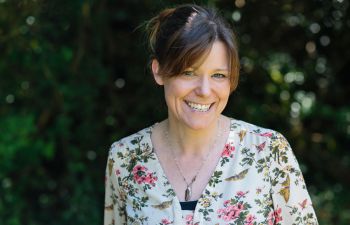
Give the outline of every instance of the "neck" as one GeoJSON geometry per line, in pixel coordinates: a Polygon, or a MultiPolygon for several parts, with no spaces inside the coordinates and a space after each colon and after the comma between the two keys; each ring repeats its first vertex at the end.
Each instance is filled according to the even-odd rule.
{"type": "Polygon", "coordinates": [[[167,122],[168,123],[166,128],[168,131],[169,138],[174,149],[179,155],[186,156],[197,156],[205,154],[208,150],[209,146],[213,145],[214,142],[218,141],[219,137],[218,136],[220,131],[220,127],[222,127],[222,121],[223,119],[219,117],[218,120],[215,121],[206,128],[204,129],[195,130],[185,126],[179,124],[169,118],[167,122]]]}

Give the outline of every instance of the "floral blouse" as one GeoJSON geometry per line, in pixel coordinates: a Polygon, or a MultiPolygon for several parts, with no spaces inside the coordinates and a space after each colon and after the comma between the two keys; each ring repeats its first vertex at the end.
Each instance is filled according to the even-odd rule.
{"type": "Polygon", "coordinates": [[[289,144],[282,135],[274,131],[256,126],[239,120],[231,119],[230,133],[216,168],[202,194],[193,213],[183,213],[178,199],[164,172],[152,146],[151,137],[152,127],[146,128],[138,132],[112,144],[108,158],[105,181],[106,183],[104,225],[144,224],[157,225],[173,224],[177,225],[188,224],[219,224],[258,225],[262,224],[273,225],[293,225],[318,224],[317,219],[298,164],[289,144]]]}

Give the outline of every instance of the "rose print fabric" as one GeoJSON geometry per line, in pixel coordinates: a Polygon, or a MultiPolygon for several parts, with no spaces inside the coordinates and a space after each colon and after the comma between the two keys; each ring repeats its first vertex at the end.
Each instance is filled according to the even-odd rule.
{"type": "Polygon", "coordinates": [[[188,210],[183,210],[183,212],[185,216],[184,215],[185,223],[187,225],[193,225],[193,212],[188,210]]]}
{"type": "Polygon", "coordinates": [[[222,151],[221,158],[206,187],[198,201],[195,211],[182,211],[179,201],[167,178],[153,149],[150,136],[152,131],[152,127],[146,128],[117,142],[113,143],[109,152],[106,173],[105,212],[104,225],[144,224],[157,225],[173,224],[180,225],[219,224],[258,225],[262,224],[273,225],[314,225],[318,223],[303,177],[295,157],[286,139],[280,134],[274,131],[256,126],[239,120],[231,119],[231,127],[229,137],[222,151]]]}

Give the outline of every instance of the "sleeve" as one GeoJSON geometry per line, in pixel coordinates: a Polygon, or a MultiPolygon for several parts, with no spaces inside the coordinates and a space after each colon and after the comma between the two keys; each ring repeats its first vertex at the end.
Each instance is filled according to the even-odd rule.
{"type": "Polygon", "coordinates": [[[113,149],[115,145],[112,146],[109,152],[106,169],[105,176],[105,192],[104,215],[104,225],[126,225],[125,202],[122,197],[122,193],[119,188],[117,182],[117,173],[115,169],[115,161],[113,157],[113,149]]]}
{"type": "Polygon", "coordinates": [[[271,188],[274,211],[270,213],[268,218],[269,224],[284,225],[291,225],[304,224],[317,225],[318,223],[312,204],[310,197],[306,188],[305,182],[297,161],[287,140],[280,134],[276,133],[271,138],[270,149],[271,147],[270,164],[270,171],[269,169],[272,189],[271,188]]]}

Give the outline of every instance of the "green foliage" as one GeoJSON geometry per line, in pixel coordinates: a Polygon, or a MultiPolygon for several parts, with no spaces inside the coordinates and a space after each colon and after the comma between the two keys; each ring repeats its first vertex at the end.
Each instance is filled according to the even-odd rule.
{"type": "MultiPolygon", "coordinates": [[[[143,29],[140,25],[164,7],[192,1],[88,1],[0,0],[0,207],[0,223],[8,225],[67,224],[102,224],[104,185],[103,180],[108,147],[116,140],[164,118],[167,112],[161,88],[156,87],[148,70],[148,57],[143,29]]],[[[196,2],[217,6],[233,26],[238,34],[242,68],[239,88],[232,95],[224,114],[277,130],[284,134],[291,144],[302,168],[319,220],[321,224],[350,224],[350,196],[348,175],[350,171],[350,116],[348,78],[350,53],[347,49],[350,38],[349,2],[340,0],[326,1],[317,0],[292,2],[287,0],[277,1],[221,1],[198,1],[196,2]]]]}

